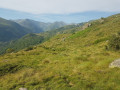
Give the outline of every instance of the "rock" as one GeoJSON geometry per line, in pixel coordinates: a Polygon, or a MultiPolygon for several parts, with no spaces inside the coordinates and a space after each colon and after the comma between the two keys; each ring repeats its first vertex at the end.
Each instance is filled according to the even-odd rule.
{"type": "Polygon", "coordinates": [[[19,88],[19,90],[27,90],[27,88],[19,88]]]}
{"type": "Polygon", "coordinates": [[[100,18],[99,22],[102,23],[106,20],[103,19],[105,18],[101,19],[100,18]]]}
{"type": "Polygon", "coordinates": [[[75,85],[71,82],[69,82],[70,87],[71,86],[73,86],[75,85]]]}
{"type": "Polygon", "coordinates": [[[117,67],[120,68],[120,59],[118,59],[114,61],[108,66],[111,68],[117,67]]]}
{"type": "Polygon", "coordinates": [[[82,27],[82,31],[83,30],[91,26],[93,24],[87,23],[82,27]]]}

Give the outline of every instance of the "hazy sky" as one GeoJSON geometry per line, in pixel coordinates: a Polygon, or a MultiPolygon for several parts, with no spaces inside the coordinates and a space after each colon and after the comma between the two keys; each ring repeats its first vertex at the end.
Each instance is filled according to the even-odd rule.
{"type": "Polygon", "coordinates": [[[48,22],[63,21],[69,23],[74,23],[85,22],[90,20],[97,19],[102,17],[106,17],[120,12],[120,0],[0,0],[0,17],[2,17],[8,19],[26,19],[26,18],[35,20],[39,21],[48,22]]]}
{"type": "Polygon", "coordinates": [[[76,13],[80,12],[95,11],[113,12],[120,12],[120,0],[0,0],[0,8],[3,8],[15,10],[26,12],[27,12],[35,14],[51,13],[52,14],[61,14],[76,13]]]}

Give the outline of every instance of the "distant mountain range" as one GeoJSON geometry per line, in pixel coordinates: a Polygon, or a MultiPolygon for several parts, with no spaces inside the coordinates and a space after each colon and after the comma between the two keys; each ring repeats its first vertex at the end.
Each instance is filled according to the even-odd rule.
{"type": "Polygon", "coordinates": [[[57,28],[67,25],[65,24],[67,23],[61,22],[48,23],[40,22],[28,19],[12,20],[8,20],[1,18],[0,19],[0,42],[5,42],[13,40],[20,38],[25,35],[29,33],[38,33],[54,29],[58,29],[57,28]]]}
{"type": "MultiPolygon", "coordinates": [[[[12,27],[12,29],[9,27],[6,29],[3,29],[3,32],[1,32],[0,41],[1,39],[0,44],[0,54],[1,54],[5,53],[7,49],[11,49],[15,51],[14,52],[18,51],[27,47],[28,47],[39,44],[45,41],[49,40],[49,39],[57,34],[68,33],[75,33],[73,32],[78,31],[77,27],[79,27],[83,25],[84,25],[84,23],[76,24],[67,25],[63,22],[46,23],[36,21],[27,19],[17,20],[13,21],[7,20],[1,18],[1,20],[0,18],[1,23],[4,21],[7,21],[4,23],[6,26],[3,27],[5,27],[10,26],[15,28],[15,31],[12,27]],[[12,32],[11,33],[7,32],[7,29],[10,29],[8,30],[12,32]],[[18,26],[22,28],[19,29],[16,29],[18,26]],[[13,26],[11,23],[12,23],[16,24],[13,26]],[[7,23],[10,22],[10,24],[9,26],[7,23]],[[21,37],[19,34],[20,32],[20,34],[22,33],[21,37]],[[14,37],[13,36],[13,34],[15,34],[14,37]],[[19,37],[17,37],[18,34],[19,37]],[[1,35],[4,34],[3,36],[1,35]],[[9,38],[10,37],[11,37],[13,38],[9,38]],[[76,26],[76,30],[75,28],[76,26]],[[18,33],[16,33],[17,31],[18,33]],[[16,38],[15,36],[16,35],[16,38]]],[[[2,28],[0,28],[0,31],[2,31],[2,28]]],[[[1,26],[3,26],[3,25],[2,23],[1,26]]],[[[79,30],[81,30],[80,28],[79,30]]]]}
{"type": "Polygon", "coordinates": [[[47,23],[36,21],[28,19],[21,19],[17,20],[14,20],[14,21],[24,27],[29,29],[34,33],[38,33],[51,30],[54,29],[56,29],[64,26],[68,24],[65,24],[67,23],[61,22],[47,23]]]}

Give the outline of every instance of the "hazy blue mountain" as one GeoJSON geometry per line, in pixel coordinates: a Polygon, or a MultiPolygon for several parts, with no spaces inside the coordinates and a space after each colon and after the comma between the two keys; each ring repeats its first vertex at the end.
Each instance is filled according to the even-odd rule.
{"type": "MultiPolygon", "coordinates": [[[[14,21],[22,26],[23,26],[29,29],[34,33],[38,33],[43,32],[43,28],[41,28],[39,24],[40,24],[40,22],[28,19],[20,19],[18,20],[14,20],[14,21]]],[[[43,24],[44,24],[44,23],[43,22],[43,24]]]]}
{"type": "Polygon", "coordinates": [[[32,20],[26,19],[15,20],[15,22],[11,20],[7,20],[2,18],[0,18],[0,42],[5,42],[17,39],[29,33],[38,33],[54,29],[56,29],[65,25],[67,25],[63,22],[59,22],[49,23],[40,22],[32,20]]]}
{"type": "Polygon", "coordinates": [[[65,24],[67,23],[61,22],[47,23],[36,21],[28,19],[17,19],[19,20],[14,20],[14,21],[22,26],[24,26],[24,27],[29,29],[34,33],[39,33],[45,31],[49,31],[50,30],[59,28],[64,26],[68,24],[65,24]]]}

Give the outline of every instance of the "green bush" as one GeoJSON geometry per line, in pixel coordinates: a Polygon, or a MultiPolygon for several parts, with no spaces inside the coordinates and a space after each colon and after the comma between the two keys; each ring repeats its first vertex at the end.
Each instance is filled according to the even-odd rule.
{"type": "Polygon", "coordinates": [[[118,33],[112,36],[109,41],[108,45],[110,49],[115,50],[120,50],[120,32],[118,32],[118,33]]]}
{"type": "Polygon", "coordinates": [[[35,49],[31,46],[27,48],[26,47],[25,51],[29,51],[35,49]]]}
{"type": "Polygon", "coordinates": [[[104,41],[108,40],[108,38],[100,38],[102,39],[97,39],[96,42],[95,40],[93,44],[97,44],[104,41]]]}
{"type": "Polygon", "coordinates": [[[2,76],[8,73],[13,73],[17,71],[22,68],[23,68],[23,66],[16,64],[5,64],[7,65],[0,66],[0,76],[2,76]]]}
{"type": "Polygon", "coordinates": [[[9,47],[6,51],[6,53],[10,53],[14,52],[14,49],[10,48],[9,47]]]}

